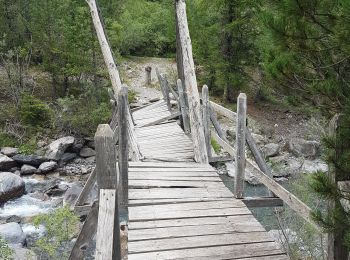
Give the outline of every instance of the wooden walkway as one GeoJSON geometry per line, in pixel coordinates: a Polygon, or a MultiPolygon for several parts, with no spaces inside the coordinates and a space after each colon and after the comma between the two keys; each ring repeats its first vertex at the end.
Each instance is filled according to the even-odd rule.
{"type": "Polygon", "coordinates": [[[129,162],[129,204],[128,259],[132,260],[141,259],[242,259],[288,259],[242,201],[234,198],[233,194],[225,186],[217,174],[215,169],[209,165],[194,163],[193,142],[174,121],[153,126],[141,127],[160,118],[170,115],[165,102],[158,102],[133,113],[136,135],[140,150],[144,158],[142,162],[129,162]]]}

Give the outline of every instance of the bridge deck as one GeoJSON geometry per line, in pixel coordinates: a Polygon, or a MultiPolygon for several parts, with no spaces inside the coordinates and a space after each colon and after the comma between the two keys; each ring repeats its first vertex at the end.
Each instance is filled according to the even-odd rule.
{"type": "Polygon", "coordinates": [[[288,259],[243,202],[234,198],[232,194],[222,182],[215,169],[209,165],[198,164],[193,161],[193,144],[191,140],[175,122],[146,127],[141,126],[169,114],[165,102],[160,102],[133,113],[133,117],[136,125],[136,135],[141,151],[145,158],[143,162],[131,162],[129,166],[129,211],[128,260],[141,259],[270,259],[288,259]]]}

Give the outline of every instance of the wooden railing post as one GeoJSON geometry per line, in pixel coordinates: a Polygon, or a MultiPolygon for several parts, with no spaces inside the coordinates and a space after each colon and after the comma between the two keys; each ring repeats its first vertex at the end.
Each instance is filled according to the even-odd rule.
{"type": "Polygon", "coordinates": [[[127,210],[128,204],[128,160],[129,156],[128,137],[127,117],[128,105],[128,92],[126,87],[123,87],[121,91],[118,96],[118,127],[119,125],[118,132],[119,137],[118,154],[119,178],[119,185],[120,205],[122,210],[127,210]]]}
{"type": "Polygon", "coordinates": [[[188,107],[186,103],[186,96],[183,87],[183,85],[180,79],[177,80],[177,85],[179,94],[179,98],[180,108],[182,116],[183,125],[185,133],[188,134],[190,133],[190,127],[189,118],[188,107]]]}
{"type": "Polygon", "coordinates": [[[171,111],[171,107],[170,98],[169,93],[170,95],[170,88],[167,78],[165,74],[163,74],[162,77],[164,87],[165,101],[167,102],[168,110],[171,111]]]}
{"type": "Polygon", "coordinates": [[[121,259],[120,240],[120,230],[118,204],[117,182],[116,151],[113,140],[113,132],[109,125],[103,124],[99,125],[95,135],[96,157],[97,180],[99,191],[99,204],[98,219],[96,243],[96,260],[102,260],[109,259],[114,260],[121,259]]]}
{"type": "Polygon", "coordinates": [[[246,159],[245,157],[246,123],[247,99],[246,94],[242,93],[238,96],[237,105],[237,114],[236,137],[236,176],[235,181],[234,194],[236,198],[243,198],[244,186],[244,179],[246,159]]]}
{"type": "Polygon", "coordinates": [[[202,89],[202,108],[203,120],[203,124],[205,140],[208,156],[210,158],[212,157],[211,150],[211,140],[210,135],[211,137],[210,128],[210,110],[209,95],[208,86],[206,85],[204,85],[202,89]]]}

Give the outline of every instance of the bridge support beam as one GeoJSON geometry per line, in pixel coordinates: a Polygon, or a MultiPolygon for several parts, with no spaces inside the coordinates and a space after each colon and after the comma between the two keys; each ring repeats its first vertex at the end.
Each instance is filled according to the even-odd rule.
{"type": "Polygon", "coordinates": [[[192,53],[192,47],[188,25],[185,0],[175,0],[176,11],[177,31],[177,55],[178,73],[182,81],[184,88],[188,95],[190,122],[190,126],[194,147],[195,161],[202,163],[208,163],[208,157],[203,128],[203,122],[200,109],[200,99],[198,89],[194,63],[192,53]]]}

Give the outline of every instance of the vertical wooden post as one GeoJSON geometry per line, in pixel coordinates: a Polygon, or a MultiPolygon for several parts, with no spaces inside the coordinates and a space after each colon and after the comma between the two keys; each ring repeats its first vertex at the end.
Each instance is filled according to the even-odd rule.
{"type": "Polygon", "coordinates": [[[190,132],[190,125],[189,118],[188,107],[186,103],[186,98],[182,83],[180,79],[177,80],[177,85],[179,94],[179,98],[180,108],[182,114],[182,118],[184,130],[186,134],[189,134],[190,132]]]}
{"type": "Polygon", "coordinates": [[[165,99],[167,103],[168,110],[171,111],[171,107],[170,98],[169,93],[170,95],[170,87],[167,79],[166,74],[163,74],[162,76],[164,88],[165,99]]]}
{"type": "Polygon", "coordinates": [[[245,156],[246,124],[247,99],[246,94],[245,93],[241,93],[238,98],[237,103],[237,115],[236,138],[236,176],[235,181],[234,194],[236,198],[243,198],[244,186],[244,179],[246,159],[245,156]]]}
{"type": "Polygon", "coordinates": [[[200,101],[193,57],[192,50],[192,45],[188,25],[185,0],[175,0],[176,8],[177,34],[178,41],[181,46],[177,51],[182,53],[177,56],[182,58],[177,61],[182,63],[177,67],[180,68],[180,76],[184,78],[182,82],[188,95],[190,122],[191,131],[194,147],[195,161],[202,163],[208,163],[208,157],[203,128],[203,122],[200,109],[200,101]]]}
{"type": "Polygon", "coordinates": [[[123,87],[118,96],[118,127],[119,125],[118,132],[119,136],[118,155],[119,177],[119,185],[120,205],[122,210],[127,210],[128,204],[128,157],[129,153],[128,140],[127,117],[128,107],[128,92],[126,87],[123,87]]]}
{"type": "Polygon", "coordinates": [[[208,86],[206,85],[204,85],[202,89],[202,102],[203,122],[203,126],[204,130],[205,140],[208,156],[210,158],[212,157],[211,150],[211,143],[210,125],[210,110],[209,95],[208,86]]]}
{"type": "Polygon", "coordinates": [[[95,135],[96,157],[97,181],[99,189],[99,206],[98,219],[96,243],[96,259],[101,260],[108,259],[117,260],[121,259],[120,240],[120,229],[119,220],[118,201],[117,184],[116,151],[113,140],[113,132],[108,124],[103,124],[99,125],[95,135]]]}
{"type": "Polygon", "coordinates": [[[145,81],[146,85],[151,85],[152,81],[151,72],[152,72],[152,68],[151,66],[147,66],[145,69],[146,74],[145,78],[147,79],[145,81]]]}

